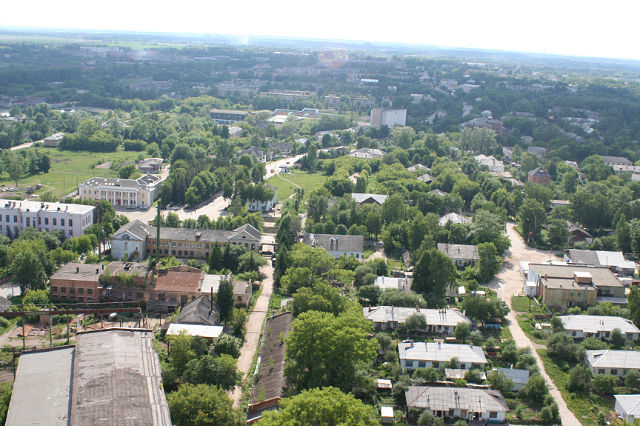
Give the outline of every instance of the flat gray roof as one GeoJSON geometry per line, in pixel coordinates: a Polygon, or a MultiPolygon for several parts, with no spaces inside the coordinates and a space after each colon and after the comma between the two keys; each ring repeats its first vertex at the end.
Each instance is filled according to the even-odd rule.
{"type": "Polygon", "coordinates": [[[69,425],[71,394],[71,375],[74,352],[73,346],[29,353],[25,353],[20,357],[7,416],[6,425],[16,426],[31,425],[69,425]]]}
{"type": "Polygon", "coordinates": [[[71,425],[119,424],[136,425],[154,425],[171,426],[168,404],[163,390],[159,360],[152,345],[153,336],[151,331],[143,330],[112,329],[101,331],[79,334],[76,339],[76,348],[73,377],[73,396],[71,416],[71,425]]]}

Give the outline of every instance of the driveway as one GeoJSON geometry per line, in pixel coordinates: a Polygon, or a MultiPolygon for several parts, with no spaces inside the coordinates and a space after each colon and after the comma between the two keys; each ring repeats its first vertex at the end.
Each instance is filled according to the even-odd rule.
{"type": "Polygon", "coordinates": [[[575,416],[568,408],[560,392],[546,373],[542,362],[536,351],[536,346],[525,334],[520,327],[511,303],[512,296],[516,294],[522,294],[523,283],[524,279],[520,273],[519,265],[521,260],[532,263],[541,262],[549,259],[549,253],[527,247],[522,238],[514,229],[514,224],[509,223],[507,227],[507,234],[511,242],[511,249],[505,254],[503,265],[496,278],[487,285],[496,291],[499,298],[505,301],[511,309],[507,317],[509,321],[509,329],[517,346],[521,348],[528,347],[536,360],[541,374],[546,380],[550,393],[558,405],[561,422],[563,426],[577,426],[581,424],[575,416]]]}
{"type": "MultiPolygon", "coordinates": [[[[262,282],[262,291],[256,302],[253,310],[247,319],[245,338],[238,361],[237,367],[244,377],[251,379],[253,373],[248,371],[250,370],[255,354],[259,347],[260,339],[268,309],[270,299],[273,289],[273,269],[269,264],[261,268],[261,272],[267,276],[262,282]]],[[[231,398],[235,408],[239,407],[242,397],[242,387],[236,386],[231,393],[231,398]]]]}

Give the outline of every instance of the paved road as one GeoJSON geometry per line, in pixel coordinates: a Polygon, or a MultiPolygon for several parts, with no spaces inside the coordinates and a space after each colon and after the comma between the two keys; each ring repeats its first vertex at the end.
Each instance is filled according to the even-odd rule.
{"type": "Polygon", "coordinates": [[[514,229],[514,225],[510,223],[507,229],[507,233],[511,241],[511,249],[505,254],[503,266],[494,280],[488,286],[495,289],[499,298],[505,301],[511,309],[507,317],[510,323],[509,329],[517,346],[521,348],[529,347],[537,362],[539,370],[546,381],[551,394],[558,405],[562,426],[577,426],[581,424],[575,416],[568,408],[560,392],[546,373],[542,362],[536,351],[536,346],[526,335],[520,327],[510,301],[513,295],[522,293],[523,279],[519,267],[520,261],[527,261],[531,263],[541,262],[549,259],[549,253],[527,247],[520,235],[514,229]]]}
{"type": "Polygon", "coordinates": [[[278,160],[265,164],[266,171],[265,180],[274,175],[279,174],[279,167],[289,165],[287,166],[293,167],[293,165],[296,161],[304,156],[303,154],[278,160]]]}
{"type": "MultiPolygon", "coordinates": [[[[261,268],[261,272],[267,276],[262,282],[262,291],[256,302],[253,310],[250,314],[247,322],[245,338],[238,361],[238,370],[246,377],[251,378],[253,372],[249,372],[256,352],[259,346],[259,341],[262,331],[267,313],[269,304],[269,300],[273,290],[273,268],[269,264],[261,268]]],[[[235,407],[238,408],[242,398],[242,387],[236,386],[230,395],[235,407]]]]}

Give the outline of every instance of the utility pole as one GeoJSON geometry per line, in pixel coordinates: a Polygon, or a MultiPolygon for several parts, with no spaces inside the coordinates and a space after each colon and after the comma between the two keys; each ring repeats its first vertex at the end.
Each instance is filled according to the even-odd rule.
{"type": "Polygon", "coordinates": [[[160,222],[161,218],[160,211],[160,200],[158,200],[157,202],[157,206],[156,227],[156,268],[159,263],[160,243],[160,222]]]}

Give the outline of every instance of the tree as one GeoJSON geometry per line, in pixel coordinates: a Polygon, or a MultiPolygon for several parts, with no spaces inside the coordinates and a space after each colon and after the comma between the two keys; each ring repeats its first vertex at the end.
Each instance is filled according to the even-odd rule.
{"type": "Polygon", "coordinates": [[[208,263],[209,267],[209,273],[214,273],[214,271],[220,271],[223,267],[223,254],[220,245],[216,242],[213,246],[210,255],[208,263]]]}
{"type": "Polygon", "coordinates": [[[382,293],[380,287],[373,285],[364,285],[358,289],[358,297],[365,305],[376,306],[382,293]]]}
{"type": "Polygon", "coordinates": [[[566,386],[569,391],[577,393],[586,393],[588,390],[589,383],[591,379],[591,373],[589,369],[579,365],[575,365],[569,372],[569,379],[566,386]]]}
{"type": "Polygon", "coordinates": [[[457,324],[454,331],[454,335],[456,339],[464,343],[465,343],[467,337],[469,337],[470,333],[470,324],[466,322],[462,322],[457,324]]]}
{"type": "Polygon", "coordinates": [[[450,287],[455,283],[456,275],[456,270],[451,260],[446,255],[434,248],[429,250],[420,250],[415,265],[414,278],[411,289],[426,296],[430,306],[438,303],[443,299],[446,289],[450,287]]]}
{"type": "Polygon", "coordinates": [[[552,357],[570,363],[575,363],[582,359],[582,347],[574,342],[572,338],[568,336],[563,332],[559,332],[557,333],[553,333],[547,340],[548,354],[552,357]]]}
{"type": "Polygon", "coordinates": [[[418,426],[440,426],[444,425],[444,420],[440,417],[434,416],[431,410],[427,409],[422,412],[418,418],[417,423],[418,426]]]}
{"type": "Polygon", "coordinates": [[[216,338],[211,345],[209,352],[210,355],[216,355],[227,354],[237,359],[240,355],[240,349],[242,345],[242,341],[235,337],[227,334],[223,334],[216,338]]]}
{"type": "Polygon", "coordinates": [[[195,385],[189,384],[184,384],[179,387],[177,391],[169,393],[167,399],[170,410],[172,423],[178,426],[195,426],[240,425],[238,414],[232,409],[232,402],[224,391],[219,387],[202,384],[195,385]]]}
{"type": "Polygon", "coordinates": [[[369,426],[379,425],[373,407],[366,405],[352,395],[344,393],[334,387],[325,387],[327,388],[306,390],[295,396],[281,400],[279,410],[264,412],[263,417],[260,421],[260,426],[301,425],[348,425],[369,426]]]}
{"type": "Polygon", "coordinates": [[[618,377],[610,374],[595,374],[592,379],[592,384],[594,388],[598,393],[608,395],[613,395],[616,391],[616,386],[618,385],[619,379],[618,377]]]}
{"type": "Polygon", "coordinates": [[[379,302],[380,305],[388,306],[409,307],[419,307],[424,308],[428,306],[422,295],[410,293],[395,289],[389,289],[384,291],[380,297],[379,302]]]}
{"type": "Polygon", "coordinates": [[[561,249],[565,248],[569,239],[569,229],[567,221],[562,219],[552,219],[549,224],[547,230],[548,239],[549,243],[553,248],[557,249],[561,249]]]}
{"type": "Polygon", "coordinates": [[[424,368],[420,368],[414,371],[414,377],[422,379],[425,381],[429,382],[433,382],[438,380],[439,378],[438,370],[432,367],[428,367],[424,368]]]}
{"type": "Polygon", "coordinates": [[[346,300],[338,290],[328,284],[321,281],[317,281],[312,288],[306,287],[300,288],[293,296],[293,313],[297,316],[304,312],[312,310],[322,312],[328,312],[337,315],[345,309],[346,300]]]}
{"type": "Polygon", "coordinates": [[[543,204],[535,199],[527,198],[520,207],[519,213],[520,225],[521,223],[524,238],[529,242],[532,238],[535,242],[539,236],[539,232],[546,219],[546,212],[543,204]]]}
{"type": "Polygon", "coordinates": [[[623,216],[618,222],[615,229],[616,241],[618,250],[625,252],[631,252],[631,229],[627,220],[623,216]]]}
{"type": "Polygon", "coordinates": [[[9,270],[14,279],[18,282],[23,293],[28,289],[37,289],[44,288],[47,278],[43,264],[37,255],[30,251],[20,251],[15,256],[9,268],[9,270]]]}
{"type": "Polygon", "coordinates": [[[500,263],[500,259],[498,256],[497,250],[494,244],[490,242],[478,244],[477,248],[479,257],[478,267],[480,279],[484,282],[490,281],[498,270],[500,263]]]}
{"type": "Polygon", "coordinates": [[[409,331],[425,331],[427,326],[426,319],[424,315],[419,313],[414,313],[407,317],[405,321],[405,328],[409,331]]]}
{"type": "Polygon", "coordinates": [[[527,383],[520,391],[520,395],[527,400],[540,405],[543,403],[545,397],[548,393],[548,389],[544,378],[539,375],[535,375],[529,379],[527,383]]]}
{"type": "Polygon", "coordinates": [[[632,320],[636,326],[640,326],[640,288],[637,286],[633,286],[627,298],[628,302],[628,307],[632,320]]]}
{"type": "Polygon", "coordinates": [[[168,360],[174,367],[177,375],[180,376],[183,374],[186,364],[197,356],[191,345],[191,337],[187,335],[181,334],[177,335],[168,336],[167,340],[169,344],[169,349],[168,360]]]}
{"type": "Polygon", "coordinates": [[[370,363],[376,353],[378,346],[377,340],[369,338],[369,334],[372,330],[372,326],[369,321],[365,320],[360,309],[353,309],[336,316],[329,313],[310,311],[301,314],[293,323],[293,329],[287,338],[286,351],[287,365],[285,369],[285,374],[292,385],[297,389],[311,388],[321,386],[336,386],[344,390],[350,390],[356,366],[370,363]]]}
{"type": "Polygon", "coordinates": [[[624,382],[625,386],[635,389],[640,389],[640,371],[636,370],[631,370],[626,373],[626,374],[624,378],[624,382]]]}
{"type": "Polygon", "coordinates": [[[219,386],[227,391],[240,382],[241,376],[236,367],[236,359],[229,355],[225,354],[218,355],[220,356],[205,355],[199,358],[193,359],[186,364],[183,381],[194,384],[206,384],[219,386]]]}
{"type": "Polygon", "coordinates": [[[487,380],[490,385],[492,389],[498,390],[504,393],[512,390],[513,386],[513,381],[505,376],[504,374],[496,370],[489,372],[488,377],[487,375],[487,380]]]}
{"type": "Polygon", "coordinates": [[[622,334],[620,329],[618,328],[614,328],[611,333],[610,337],[610,341],[613,346],[617,349],[621,348],[624,344],[625,343],[625,339],[622,334]]]}
{"type": "Polygon", "coordinates": [[[366,223],[367,230],[370,234],[374,235],[375,238],[377,238],[381,230],[382,220],[380,213],[377,211],[372,211],[367,214],[365,225],[366,223]]]}
{"type": "Polygon", "coordinates": [[[464,378],[467,382],[479,384],[484,380],[483,377],[482,371],[478,369],[470,369],[465,373],[464,378]]]}
{"type": "Polygon", "coordinates": [[[231,281],[225,277],[220,282],[216,298],[216,302],[220,309],[220,313],[221,321],[227,321],[231,319],[231,315],[234,304],[233,285],[231,281]]]}

